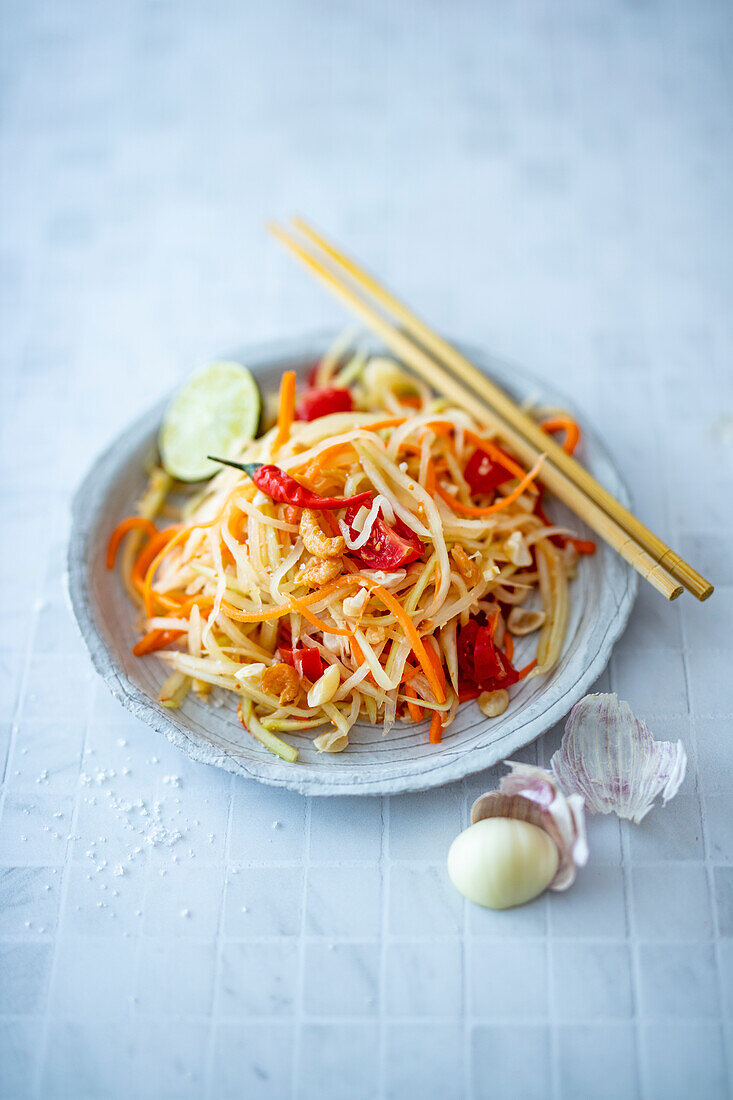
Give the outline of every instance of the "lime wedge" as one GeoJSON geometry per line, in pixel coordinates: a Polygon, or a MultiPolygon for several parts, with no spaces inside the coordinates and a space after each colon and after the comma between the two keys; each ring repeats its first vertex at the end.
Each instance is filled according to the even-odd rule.
{"type": "Polygon", "coordinates": [[[166,412],[159,436],[159,445],[163,467],[174,478],[189,482],[211,478],[222,467],[206,458],[208,454],[228,455],[231,444],[237,439],[254,438],[259,423],[261,404],[260,392],[250,371],[241,364],[231,361],[219,361],[197,372],[175,397],[166,412]]]}

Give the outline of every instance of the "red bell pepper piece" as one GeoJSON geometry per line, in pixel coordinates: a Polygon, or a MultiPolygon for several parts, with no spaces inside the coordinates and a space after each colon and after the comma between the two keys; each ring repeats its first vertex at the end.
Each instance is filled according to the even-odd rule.
{"type": "Polygon", "coordinates": [[[497,487],[516,476],[499,462],[492,459],[488,453],[481,449],[477,448],[471,454],[464,470],[464,477],[470,488],[473,495],[486,495],[494,492],[497,487]]]}
{"type": "MultiPolygon", "coordinates": [[[[395,517],[394,527],[390,527],[384,520],[381,511],[375,520],[366,543],[357,550],[350,552],[358,564],[365,567],[386,570],[399,568],[419,558],[423,552],[423,544],[416,534],[399,517],[395,517]]],[[[353,539],[358,538],[359,532],[352,524],[359,510],[358,506],[351,504],[347,510],[345,520],[353,539]]]]}
{"type": "Polygon", "coordinates": [[[323,660],[318,650],[313,647],[302,647],[290,648],[279,645],[278,650],[283,662],[295,667],[300,677],[314,682],[320,678],[323,673],[323,660]]]}
{"type": "Polygon", "coordinates": [[[301,397],[296,406],[296,419],[304,421],[311,421],[326,415],[338,412],[348,412],[353,410],[353,400],[349,389],[334,387],[326,387],[317,389],[310,389],[301,397]]]}
{"type": "Polygon", "coordinates": [[[458,641],[458,659],[462,678],[473,683],[480,691],[491,691],[510,686],[518,681],[519,675],[511,662],[494,642],[494,624],[485,625],[472,618],[467,625],[460,630],[458,641]]]}

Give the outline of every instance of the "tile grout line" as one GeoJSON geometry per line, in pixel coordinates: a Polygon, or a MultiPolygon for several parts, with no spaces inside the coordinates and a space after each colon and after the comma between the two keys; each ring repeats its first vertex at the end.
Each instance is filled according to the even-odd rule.
{"type": "MultiPolygon", "coordinates": [[[[546,959],[545,968],[547,984],[546,1005],[546,1016],[550,1051],[550,1081],[551,1095],[558,1100],[562,1094],[560,1086],[560,1071],[559,1038],[555,1008],[554,983],[554,962],[552,914],[552,907],[548,902],[548,897],[544,896],[538,900],[545,906],[546,924],[545,942],[546,946],[546,959]]],[[[539,767],[547,768],[544,736],[537,743],[536,760],[539,767]]]]}
{"type": "Polygon", "coordinates": [[[389,917],[389,905],[391,881],[391,862],[389,856],[389,834],[391,803],[390,796],[381,796],[380,803],[381,837],[380,848],[380,875],[381,897],[379,979],[378,983],[379,1013],[379,1040],[378,1097],[384,1097],[386,1092],[387,1047],[387,1030],[384,1010],[386,1003],[387,971],[387,948],[389,917]]]}
{"type": "Polygon", "coordinates": [[[303,1025],[305,992],[307,899],[311,844],[312,806],[312,797],[304,796],[305,804],[303,876],[301,900],[301,920],[298,941],[298,963],[297,986],[293,1017],[294,1034],[291,1067],[291,1093],[293,1100],[297,1100],[298,1094],[303,1042],[303,1025]]]}
{"type": "MultiPolygon", "coordinates": [[[[705,870],[709,905],[712,923],[711,945],[715,964],[716,980],[716,989],[718,1000],[718,1017],[722,1038],[722,1047],[724,1068],[728,1082],[733,1076],[733,1037],[725,1026],[725,989],[722,976],[721,941],[718,909],[714,875],[714,865],[711,854],[702,785],[700,781],[697,729],[697,723],[692,705],[690,706],[689,721],[690,739],[694,754],[695,786],[699,802],[700,814],[701,837],[703,846],[703,866],[705,870]]],[[[688,700],[691,694],[689,670],[687,660],[688,649],[685,645],[683,652],[683,665],[687,681],[688,700]]],[[[683,638],[686,638],[686,626],[682,615],[681,627],[683,638]]]]}
{"type": "Polygon", "coordinates": [[[30,671],[39,619],[45,597],[46,574],[51,555],[49,550],[48,557],[36,582],[35,596],[31,605],[32,617],[19,678],[17,696],[15,700],[9,741],[0,791],[0,826],[2,823],[5,803],[10,786],[10,768],[14,760],[20,722],[29,681],[30,671]]]}
{"type": "MultiPolygon", "coordinates": [[[[462,909],[461,952],[463,975],[462,1001],[463,1013],[463,1076],[464,1100],[475,1096],[475,1083],[473,1079],[472,1052],[471,1048],[473,1031],[470,1007],[472,990],[470,974],[469,942],[471,955],[476,946],[473,940],[469,941],[469,904],[467,899],[462,897],[462,909]]],[[[461,829],[465,830],[470,823],[469,814],[469,795],[467,778],[461,781],[462,804],[461,809],[461,829]]]]}
{"type": "Polygon", "coordinates": [[[223,966],[224,938],[224,923],[230,878],[229,867],[235,784],[237,777],[233,774],[229,776],[226,833],[222,866],[223,878],[220,901],[220,910],[216,936],[216,947],[211,1004],[209,1018],[209,1032],[204,1067],[204,1080],[202,1084],[202,1095],[208,1098],[212,1095],[219,999],[220,980],[223,966]]]}
{"type": "MultiPolygon", "coordinates": [[[[722,1041],[723,1068],[729,1080],[733,1067],[729,1039],[723,1026],[723,1014],[724,994],[721,970],[720,942],[718,920],[718,907],[715,902],[715,894],[707,824],[700,780],[697,728],[697,719],[694,713],[694,693],[690,677],[689,656],[690,652],[685,618],[680,609],[675,609],[679,619],[679,633],[683,676],[685,676],[685,688],[689,734],[694,764],[694,782],[700,814],[700,834],[702,842],[702,860],[708,891],[708,900],[712,922],[712,947],[715,966],[715,991],[718,998],[718,1023],[722,1041]]],[[[659,420],[659,411],[667,407],[666,392],[657,363],[653,363],[651,374],[653,391],[656,395],[654,420],[657,454],[661,455],[663,448],[663,437],[659,420]]],[[[681,532],[671,506],[672,498],[669,469],[665,466],[663,481],[664,490],[663,509],[667,529],[673,533],[675,546],[679,546],[681,532]]],[[[645,1052],[645,1038],[641,1028],[639,1038],[645,1052]]],[[[681,599],[693,599],[689,593],[683,593],[681,599]]]]}
{"type": "MultiPolygon", "coordinates": [[[[636,924],[634,911],[633,866],[628,830],[623,827],[622,821],[619,817],[617,821],[620,849],[626,935],[630,958],[630,970],[632,1005],[631,1019],[635,1060],[635,1077],[638,1095],[641,1100],[646,1096],[644,1046],[641,1023],[640,1004],[641,979],[640,974],[639,943],[636,931],[636,924]]],[[[608,671],[610,689],[615,691],[615,664],[612,656],[608,671]]]]}
{"type": "MultiPolygon", "coordinates": [[[[48,1052],[48,1040],[51,1016],[50,1003],[58,961],[59,943],[61,936],[69,892],[71,876],[75,862],[67,855],[75,841],[67,840],[67,853],[63,865],[60,869],[61,877],[58,917],[53,942],[52,957],[49,975],[46,1003],[38,1052],[37,1074],[35,1095],[41,1097],[42,1076],[48,1052]]],[[[79,762],[77,785],[71,817],[69,835],[74,836],[78,819],[80,790],[78,784],[78,778],[81,774],[93,715],[93,705],[94,693],[92,690],[82,749],[79,762]]]]}

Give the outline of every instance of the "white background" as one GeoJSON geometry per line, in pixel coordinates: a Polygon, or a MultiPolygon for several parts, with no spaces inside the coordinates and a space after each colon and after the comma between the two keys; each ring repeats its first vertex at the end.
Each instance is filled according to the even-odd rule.
{"type": "MultiPolygon", "coordinates": [[[[731,621],[733,617],[731,286],[731,19],[726,3],[361,3],[14,2],[3,4],[1,324],[2,504],[0,798],[0,1095],[11,1097],[441,1098],[725,1097],[730,1079],[733,949],[731,621]],[[63,603],[62,574],[70,492],[105,441],[198,366],[234,345],[341,324],[341,312],[265,235],[265,220],[301,210],[356,253],[439,328],[518,361],[569,392],[605,438],[634,492],[638,514],[719,585],[703,607],[687,596],[671,607],[645,589],[602,684],[624,696],[660,737],[685,740],[690,773],[676,801],[630,829],[607,817],[590,823],[591,862],[571,891],[501,915],[466,907],[445,878],[444,857],[474,795],[497,783],[495,772],[431,793],[380,800],[306,800],[193,765],[120,709],[95,680],[63,603]],[[145,844],[155,814],[177,843],[145,844]]],[[[522,755],[546,762],[559,731],[522,755]]]]}

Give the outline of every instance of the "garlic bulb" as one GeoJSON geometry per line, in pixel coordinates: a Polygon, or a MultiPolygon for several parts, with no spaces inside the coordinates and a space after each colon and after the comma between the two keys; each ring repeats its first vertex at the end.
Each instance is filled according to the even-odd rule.
{"type": "Polygon", "coordinates": [[[594,694],[585,697],[572,708],[560,747],[550,762],[551,769],[564,790],[576,792],[584,798],[589,813],[615,813],[638,824],[647,814],[660,793],[665,804],[676,794],[685,776],[687,758],[682,742],[657,742],[645,723],[634,716],[628,704],[619,700],[615,694],[594,694]]]}
{"type": "Polygon", "coordinates": [[[523,904],[538,896],[546,889],[556,874],[559,858],[557,846],[543,829],[526,821],[509,818],[488,818],[471,825],[454,840],[448,855],[448,873],[455,887],[468,899],[482,906],[494,909],[504,909],[523,904]]]}

